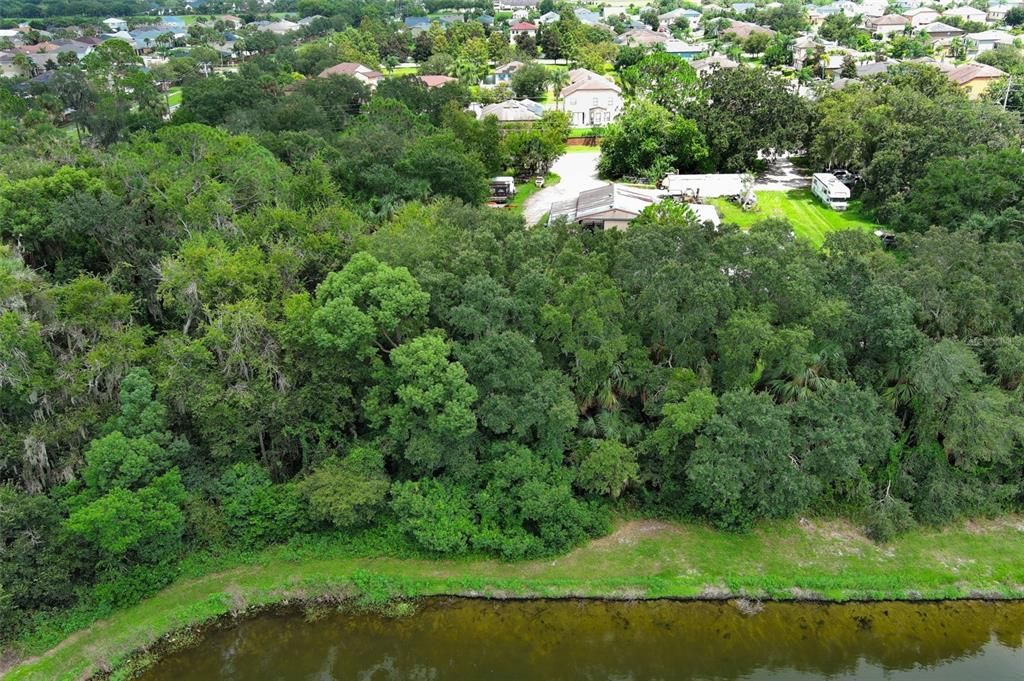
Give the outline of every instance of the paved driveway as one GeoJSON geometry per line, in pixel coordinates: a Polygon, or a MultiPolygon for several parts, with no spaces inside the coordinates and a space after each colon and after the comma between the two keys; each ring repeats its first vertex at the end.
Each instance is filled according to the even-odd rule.
{"type": "Polygon", "coordinates": [[[597,178],[597,165],[600,154],[599,150],[591,152],[574,152],[566,154],[557,159],[550,170],[561,177],[559,184],[541,190],[528,198],[523,207],[523,215],[527,225],[533,225],[549,211],[552,203],[570,198],[575,198],[580,192],[606,184],[597,178]]]}

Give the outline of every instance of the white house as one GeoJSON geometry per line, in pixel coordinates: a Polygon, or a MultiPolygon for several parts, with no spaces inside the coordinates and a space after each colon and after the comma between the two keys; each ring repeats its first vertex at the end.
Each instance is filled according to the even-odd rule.
{"type": "Polygon", "coordinates": [[[495,117],[499,122],[510,123],[526,123],[538,121],[543,116],[544,110],[541,105],[528,99],[522,100],[510,100],[482,107],[478,114],[479,120],[491,116],[495,117]]]}
{"type": "Polygon", "coordinates": [[[1022,3],[1014,0],[1008,2],[1001,2],[990,5],[987,10],[987,18],[990,22],[1000,24],[1004,22],[1006,16],[1011,9],[1022,6],[1022,3]]]}
{"type": "Polygon", "coordinates": [[[1014,36],[1008,32],[996,30],[982,31],[984,32],[969,33],[965,36],[968,42],[968,51],[972,54],[976,55],[993,49],[999,46],[1012,46],[1014,43],[1014,36]]]}
{"type": "Polygon", "coordinates": [[[276,35],[284,35],[298,30],[302,27],[297,23],[286,20],[282,20],[280,21],[270,22],[259,26],[259,30],[272,33],[276,35]]]}
{"type": "Polygon", "coordinates": [[[938,21],[940,14],[935,10],[928,7],[919,7],[903,12],[903,16],[909,19],[911,26],[916,28],[930,24],[938,21]]]}
{"type": "Polygon", "coordinates": [[[541,25],[552,23],[559,21],[560,17],[558,13],[553,11],[549,11],[536,19],[536,24],[541,25]]]}
{"type": "Polygon", "coordinates": [[[659,26],[660,30],[667,30],[678,21],[684,18],[688,23],[690,30],[695,31],[700,28],[701,13],[691,9],[685,8],[678,8],[659,15],[659,26]]]}
{"type": "Polygon", "coordinates": [[[954,17],[967,21],[983,23],[987,22],[987,12],[970,6],[965,5],[952,8],[943,12],[942,16],[947,18],[954,17]]]}
{"type": "Polygon", "coordinates": [[[561,100],[560,109],[570,114],[570,124],[576,127],[598,127],[614,121],[623,111],[624,104],[620,88],[611,81],[586,69],[575,69],[569,73],[571,83],[560,91],[561,100]]]}
{"type": "Polygon", "coordinates": [[[496,67],[493,74],[487,74],[484,79],[479,85],[485,88],[494,87],[501,84],[509,84],[514,73],[524,66],[524,63],[519,61],[511,61],[500,66],[496,67]]]}
{"type": "Polygon", "coordinates": [[[537,25],[523,21],[510,26],[510,43],[515,44],[519,36],[524,36],[535,37],[537,32],[537,25]]]}
{"type": "Polygon", "coordinates": [[[835,210],[846,210],[851,195],[850,189],[831,173],[815,173],[812,177],[812,192],[825,204],[835,210]]]}
{"type": "Polygon", "coordinates": [[[101,22],[109,28],[109,32],[114,33],[120,31],[127,31],[128,25],[125,20],[118,18],[107,18],[101,22]]]}

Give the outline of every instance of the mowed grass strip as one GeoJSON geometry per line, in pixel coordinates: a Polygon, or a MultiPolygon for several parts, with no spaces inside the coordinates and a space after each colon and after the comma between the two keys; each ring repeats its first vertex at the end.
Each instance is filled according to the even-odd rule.
{"type": "Polygon", "coordinates": [[[757,191],[758,205],[754,211],[745,211],[739,206],[724,199],[712,199],[724,222],[733,223],[745,229],[757,222],[771,218],[783,218],[790,222],[796,234],[820,246],[829,232],[848,229],[873,230],[880,228],[863,209],[859,201],[852,201],[847,211],[835,211],[826,207],[807,189],[785,191],[757,191]]]}
{"type": "Polygon", "coordinates": [[[701,525],[639,520],[619,522],[614,532],[560,557],[512,563],[486,559],[440,560],[381,558],[351,558],[346,537],[326,538],[264,550],[234,569],[178,582],[135,606],[120,611],[68,637],[62,643],[15,668],[5,678],[20,681],[75,680],[101,669],[117,669],[136,652],[167,634],[248,607],[334,595],[354,595],[369,588],[389,596],[461,595],[502,597],[721,598],[733,596],[835,600],[934,599],[973,597],[1024,597],[1024,517],[1010,516],[940,529],[920,529],[884,546],[871,542],[854,526],[842,520],[796,520],[765,523],[745,534],[724,533],[701,525]]]}

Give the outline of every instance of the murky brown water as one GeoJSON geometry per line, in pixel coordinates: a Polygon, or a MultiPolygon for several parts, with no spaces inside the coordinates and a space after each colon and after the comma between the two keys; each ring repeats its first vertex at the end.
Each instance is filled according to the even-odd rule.
{"type": "Polygon", "coordinates": [[[768,603],[758,615],[745,616],[731,603],[686,602],[500,601],[438,599],[421,602],[414,616],[394,619],[372,614],[333,614],[312,623],[295,613],[261,616],[232,627],[212,631],[198,646],[169,656],[141,677],[146,681],[392,681],[484,680],[489,681],[749,679],[753,680],[864,679],[951,681],[1024,681],[1024,603],[951,602],[826,605],[799,603],[768,603]]]}

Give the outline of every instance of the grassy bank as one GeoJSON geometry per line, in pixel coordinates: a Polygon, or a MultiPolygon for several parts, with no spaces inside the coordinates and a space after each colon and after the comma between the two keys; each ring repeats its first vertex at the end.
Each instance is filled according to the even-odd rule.
{"type": "Polygon", "coordinates": [[[96,670],[118,668],[132,652],[149,645],[167,633],[248,608],[289,601],[360,594],[374,598],[435,595],[644,598],[723,598],[733,596],[785,599],[938,599],[964,597],[1024,597],[1024,517],[1006,517],[938,530],[919,530],[883,547],[870,542],[854,527],[843,521],[802,520],[767,523],[746,534],[728,534],[697,525],[644,521],[620,522],[614,533],[558,558],[515,563],[481,559],[445,560],[351,557],[342,539],[268,549],[233,569],[175,583],[149,599],[90,626],[11,671],[6,679],[48,681],[83,678],[96,670]]]}
{"type": "Polygon", "coordinates": [[[718,209],[724,222],[734,223],[745,229],[759,221],[774,217],[785,218],[790,222],[797,234],[820,246],[828,232],[846,229],[874,230],[880,226],[862,211],[858,201],[851,202],[848,210],[840,212],[827,208],[807,189],[786,191],[757,191],[758,205],[754,211],[745,211],[740,207],[723,199],[713,199],[713,203],[718,209]]]}

